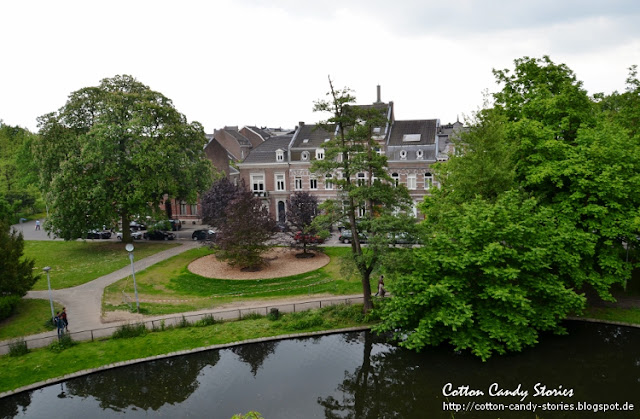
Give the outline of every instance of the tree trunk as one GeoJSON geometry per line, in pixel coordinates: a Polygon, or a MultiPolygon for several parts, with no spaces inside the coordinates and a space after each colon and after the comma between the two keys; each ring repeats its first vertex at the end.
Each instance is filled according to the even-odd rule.
{"type": "Polygon", "coordinates": [[[373,307],[371,295],[370,278],[370,273],[368,269],[361,273],[362,277],[363,295],[363,311],[366,315],[373,307]]]}
{"type": "Polygon", "coordinates": [[[129,218],[128,214],[123,213],[121,216],[122,228],[122,242],[125,243],[130,243],[133,241],[131,236],[129,224],[129,218]]]}

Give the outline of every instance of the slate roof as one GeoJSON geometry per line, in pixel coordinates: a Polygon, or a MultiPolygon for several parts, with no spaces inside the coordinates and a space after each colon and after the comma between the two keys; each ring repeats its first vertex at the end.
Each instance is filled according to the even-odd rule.
{"type": "Polygon", "coordinates": [[[249,129],[253,131],[259,135],[265,140],[271,137],[271,134],[267,131],[256,126],[247,126],[249,129]]]}
{"type": "Polygon", "coordinates": [[[437,119],[432,119],[428,120],[417,120],[399,121],[397,120],[393,122],[387,144],[390,146],[410,146],[434,144],[436,135],[437,123],[437,119]],[[420,134],[420,141],[403,141],[404,135],[415,135],[420,134]]]}
{"type": "Polygon", "coordinates": [[[314,124],[309,125],[305,124],[300,126],[296,131],[294,143],[292,144],[292,148],[311,149],[322,148],[326,138],[334,138],[335,125],[329,125],[330,132],[328,132],[314,124]],[[304,142],[305,138],[309,140],[307,143],[304,142]]]}
{"type": "Polygon", "coordinates": [[[239,145],[243,146],[247,146],[251,147],[252,145],[250,141],[243,135],[238,131],[237,130],[229,129],[225,128],[224,131],[229,134],[233,136],[237,141],[239,145]]]}
{"type": "Polygon", "coordinates": [[[259,163],[287,163],[287,148],[292,138],[292,134],[279,136],[271,137],[252,150],[242,163],[259,163]],[[275,151],[281,148],[284,152],[284,162],[277,162],[275,151]]]}

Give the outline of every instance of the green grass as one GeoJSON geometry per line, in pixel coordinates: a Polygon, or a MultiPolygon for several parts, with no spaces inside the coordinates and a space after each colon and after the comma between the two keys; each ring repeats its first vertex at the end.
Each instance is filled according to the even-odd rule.
{"type": "MultiPolygon", "coordinates": [[[[158,302],[141,301],[141,311],[145,314],[168,314],[210,308],[221,304],[240,300],[284,298],[294,296],[318,294],[346,295],[362,293],[361,283],[358,277],[346,276],[341,273],[341,258],[350,252],[350,248],[325,248],[326,253],[331,257],[331,262],[326,266],[317,270],[302,274],[281,278],[253,280],[234,280],[206,278],[190,272],[187,268],[189,262],[212,253],[208,247],[200,247],[172,257],[136,274],[138,293],[141,300],[158,300],[158,302]]],[[[123,289],[132,299],[133,285],[131,279],[124,279],[104,289],[103,307],[104,311],[117,310],[128,310],[129,306],[122,302],[123,289]]]]}
{"type": "Polygon", "coordinates": [[[373,323],[362,323],[361,304],[350,306],[333,306],[317,310],[297,313],[285,314],[278,321],[271,321],[264,317],[256,319],[219,323],[198,327],[172,328],[162,331],[149,331],[144,336],[122,339],[110,339],[91,342],[80,342],[59,352],[53,352],[47,348],[34,349],[27,354],[18,357],[0,356],[0,392],[6,391],[51,378],[58,377],[78,371],[124,361],[217,344],[221,344],[256,338],[350,327],[373,323]]]}
{"type": "Polygon", "coordinates": [[[625,322],[627,323],[640,324],[640,308],[622,308],[612,307],[614,308],[589,307],[581,317],[612,321],[625,322]]]}
{"type": "MultiPolygon", "coordinates": [[[[123,243],[108,241],[68,241],[25,241],[25,248],[24,253],[26,257],[34,259],[36,272],[41,274],[40,278],[36,283],[32,290],[47,290],[47,277],[41,269],[46,266],[51,266],[50,276],[52,289],[59,289],[71,287],[83,284],[115,271],[130,264],[128,256],[123,243]]],[[[179,244],[136,242],[134,254],[137,261],[164,250],[177,246],[179,244]]]]}
{"type": "MultiPolygon", "coordinates": [[[[49,300],[40,300],[22,299],[11,316],[0,323],[0,340],[9,339],[48,331],[55,329],[50,320],[51,313],[49,300]]],[[[54,301],[54,312],[60,311],[63,307],[54,301]]]]}

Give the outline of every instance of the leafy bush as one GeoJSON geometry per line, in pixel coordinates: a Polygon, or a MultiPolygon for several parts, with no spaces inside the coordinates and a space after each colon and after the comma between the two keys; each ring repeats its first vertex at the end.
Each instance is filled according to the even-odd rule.
{"type": "Polygon", "coordinates": [[[122,325],[112,334],[112,338],[116,339],[123,338],[130,338],[134,337],[143,336],[148,332],[144,323],[137,323],[135,324],[126,324],[122,325]]]}
{"type": "Polygon", "coordinates": [[[180,318],[182,319],[176,324],[176,328],[185,328],[191,326],[191,323],[187,320],[185,316],[184,315],[180,318]]]}
{"type": "Polygon", "coordinates": [[[73,341],[70,335],[66,334],[62,336],[57,340],[51,343],[48,347],[49,350],[55,353],[58,353],[77,344],[77,342],[73,341]]]}
{"type": "Polygon", "coordinates": [[[7,296],[0,296],[0,319],[4,319],[9,317],[13,312],[14,309],[17,305],[21,299],[21,297],[16,295],[9,295],[7,296]]]}
{"type": "Polygon", "coordinates": [[[214,316],[211,314],[205,314],[202,319],[198,320],[194,325],[200,327],[208,326],[213,325],[219,323],[219,320],[216,320],[214,316]]]}
{"type": "Polygon", "coordinates": [[[23,340],[25,339],[19,339],[10,343],[9,344],[9,354],[11,357],[15,357],[27,354],[29,351],[26,341],[23,340]]]}
{"type": "Polygon", "coordinates": [[[276,308],[271,308],[271,309],[267,316],[266,316],[268,320],[273,321],[275,321],[281,318],[282,315],[281,315],[280,311],[276,308]]]}

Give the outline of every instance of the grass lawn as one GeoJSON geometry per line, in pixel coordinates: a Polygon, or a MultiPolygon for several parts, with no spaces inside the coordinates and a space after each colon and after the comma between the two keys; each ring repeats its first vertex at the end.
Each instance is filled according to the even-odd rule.
{"type": "Polygon", "coordinates": [[[610,308],[594,307],[589,307],[581,317],[612,321],[625,322],[627,323],[640,324],[640,308],[620,308],[614,307],[610,308]]]}
{"type": "Polygon", "coordinates": [[[158,355],[177,351],[262,337],[326,330],[373,324],[364,322],[361,305],[333,306],[311,311],[283,314],[279,320],[269,320],[265,317],[246,319],[239,321],[216,323],[212,325],[190,326],[146,333],[142,336],[130,338],[101,340],[93,342],[81,342],[60,352],[45,348],[36,349],[25,355],[14,357],[7,355],[0,357],[0,392],[6,391],[44,380],[87,369],[122,361],[158,355]]]}
{"type": "MultiPolygon", "coordinates": [[[[188,271],[187,266],[191,261],[212,253],[207,247],[200,247],[175,256],[136,274],[136,279],[139,297],[141,301],[141,311],[145,314],[167,314],[208,308],[232,301],[258,299],[280,298],[292,296],[319,294],[345,295],[362,293],[362,288],[359,276],[345,275],[341,268],[341,257],[350,254],[350,248],[340,247],[323,249],[331,258],[331,262],[324,267],[314,271],[289,277],[257,280],[234,280],[206,278],[188,271]],[[157,304],[148,300],[158,300],[157,304]]],[[[119,310],[128,310],[128,306],[122,302],[122,290],[133,296],[133,285],[131,280],[124,279],[104,289],[103,307],[104,311],[119,310]]],[[[371,285],[375,287],[375,279],[371,285]]]]}
{"type": "MultiPolygon", "coordinates": [[[[2,340],[44,332],[54,329],[50,316],[50,304],[48,300],[40,300],[22,299],[11,316],[0,323],[0,340],[2,340]]],[[[54,313],[62,310],[62,306],[54,301],[54,313]]]]}
{"type": "MultiPolygon", "coordinates": [[[[80,285],[117,270],[130,264],[128,256],[123,243],[108,241],[25,241],[24,255],[35,260],[35,271],[41,275],[32,290],[47,290],[47,278],[41,268],[50,265],[51,289],[60,289],[80,285]]],[[[178,244],[135,242],[135,258],[138,260],[178,245],[178,244]]]]}

